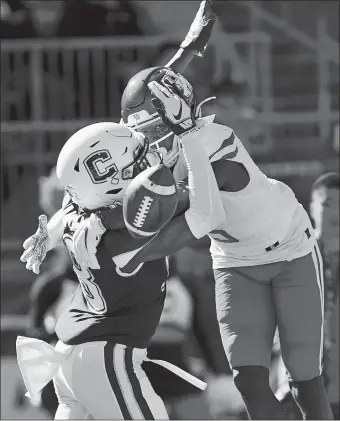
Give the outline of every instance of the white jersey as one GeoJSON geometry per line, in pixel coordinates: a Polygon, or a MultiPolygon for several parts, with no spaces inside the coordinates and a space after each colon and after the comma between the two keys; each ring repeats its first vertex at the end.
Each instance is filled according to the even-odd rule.
{"type": "MultiPolygon", "coordinates": [[[[283,183],[267,177],[254,162],[232,129],[226,126],[213,123],[213,117],[209,116],[199,120],[201,125],[200,131],[204,147],[212,162],[219,160],[226,159],[241,163],[247,169],[250,179],[248,184],[243,190],[236,192],[230,192],[220,191],[226,216],[224,222],[215,230],[210,233],[211,243],[211,251],[214,269],[222,268],[265,264],[294,259],[308,254],[312,249],[315,243],[315,235],[308,215],[289,187],[283,183]]],[[[188,176],[184,158],[181,153],[179,159],[174,169],[174,176],[177,181],[182,180],[188,176]]]]}

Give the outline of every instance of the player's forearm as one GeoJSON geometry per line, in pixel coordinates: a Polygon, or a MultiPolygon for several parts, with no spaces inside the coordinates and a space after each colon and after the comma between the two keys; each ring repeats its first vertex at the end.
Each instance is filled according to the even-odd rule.
{"type": "Polygon", "coordinates": [[[190,207],[185,214],[186,220],[193,234],[196,238],[200,238],[219,226],[225,218],[225,214],[219,188],[211,165],[207,154],[202,144],[201,137],[198,130],[183,137],[181,141],[184,155],[188,169],[188,180],[190,207]]]}
{"type": "Polygon", "coordinates": [[[118,206],[114,208],[108,208],[95,212],[96,214],[101,220],[104,226],[107,230],[115,230],[122,229],[126,228],[123,216],[123,208],[122,206],[118,206]]]}
{"type": "Polygon", "coordinates": [[[50,241],[49,244],[49,250],[51,250],[61,245],[62,244],[63,226],[62,217],[63,219],[63,210],[61,209],[56,213],[55,213],[48,223],[47,226],[50,241]]]}
{"type": "Polygon", "coordinates": [[[217,20],[217,17],[211,9],[211,1],[207,0],[208,1],[201,1],[200,6],[185,38],[181,44],[180,48],[169,62],[164,67],[169,67],[176,72],[183,73],[195,55],[202,56],[211,36],[214,24],[217,20]]]}
{"type": "MultiPolygon", "coordinates": [[[[180,215],[175,217],[159,232],[145,245],[140,245],[142,246],[125,265],[123,269],[124,272],[131,273],[137,268],[140,263],[156,260],[175,254],[178,251],[196,241],[195,237],[191,231],[186,220],[185,214],[180,215]]],[[[110,237],[109,235],[105,238],[106,242],[110,237]]]]}
{"type": "Polygon", "coordinates": [[[175,72],[180,73],[184,73],[184,72],[192,60],[195,56],[197,52],[197,51],[193,50],[180,48],[167,64],[164,66],[170,68],[175,72]]]}
{"type": "Polygon", "coordinates": [[[183,214],[174,218],[146,245],[137,253],[131,261],[132,266],[138,266],[138,263],[156,260],[172,255],[191,243],[196,240],[187,224],[184,213],[183,214]]]}

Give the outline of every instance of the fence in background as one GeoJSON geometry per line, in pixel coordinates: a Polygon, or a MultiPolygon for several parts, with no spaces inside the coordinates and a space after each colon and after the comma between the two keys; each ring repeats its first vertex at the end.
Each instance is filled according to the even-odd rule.
{"type": "MultiPolygon", "coordinates": [[[[107,119],[116,120],[120,118],[120,98],[126,83],[132,75],[154,62],[161,46],[172,41],[179,43],[180,35],[174,39],[168,36],[92,39],[5,41],[1,43],[1,101],[2,139],[4,164],[18,163],[18,153],[24,153],[27,160],[30,155],[32,160],[43,166],[47,157],[46,153],[60,150],[60,142],[64,142],[68,133],[90,122],[107,119]],[[31,132],[36,132],[33,142],[29,140],[31,132]],[[56,144],[55,138],[61,139],[56,144]]],[[[255,98],[261,109],[267,111],[271,101],[270,82],[270,39],[262,33],[250,33],[228,37],[228,42],[242,46],[245,61],[252,77],[249,83],[250,97],[255,98]]],[[[219,49],[223,43],[223,39],[219,38],[219,49]]],[[[216,57],[220,53],[216,48],[216,57]]]]}
{"type": "MultiPolygon", "coordinates": [[[[22,218],[22,207],[28,201],[35,217],[38,210],[30,204],[37,200],[37,180],[55,163],[58,152],[70,134],[85,125],[95,122],[109,120],[118,121],[120,116],[120,98],[127,81],[134,74],[157,60],[157,55],[161,47],[170,42],[179,42],[184,34],[174,36],[164,36],[91,39],[2,41],[1,46],[1,94],[2,202],[2,249],[17,247],[24,236],[30,232],[22,218]]],[[[262,139],[258,144],[254,143],[253,148],[257,153],[266,152],[272,147],[275,130],[281,127],[307,125],[319,128],[323,126],[330,127],[338,121],[338,113],[321,106],[309,113],[273,113],[270,37],[263,33],[232,34],[219,37],[217,44],[213,44],[216,57],[223,55],[223,46],[233,44],[241,52],[243,60],[249,71],[249,102],[256,105],[259,112],[254,123],[263,127],[262,139]]],[[[328,67],[328,56],[320,56],[320,69],[328,67]]],[[[239,123],[237,116],[228,115],[228,123],[232,126],[239,123]]],[[[327,82],[328,72],[322,74],[323,86],[327,82]]],[[[223,67],[224,62],[219,59],[216,64],[223,67]]],[[[29,213],[25,218],[33,220],[29,213]]]]}

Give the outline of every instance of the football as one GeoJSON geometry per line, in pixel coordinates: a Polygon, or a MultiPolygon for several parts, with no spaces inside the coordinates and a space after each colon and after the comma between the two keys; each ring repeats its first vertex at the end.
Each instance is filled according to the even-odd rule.
{"type": "Polygon", "coordinates": [[[126,190],[123,202],[123,213],[125,224],[130,234],[136,239],[144,239],[155,234],[165,226],[172,218],[176,209],[178,200],[176,183],[170,170],[165,165],[162,164],[148,168],[134,178],[126,190]]]}

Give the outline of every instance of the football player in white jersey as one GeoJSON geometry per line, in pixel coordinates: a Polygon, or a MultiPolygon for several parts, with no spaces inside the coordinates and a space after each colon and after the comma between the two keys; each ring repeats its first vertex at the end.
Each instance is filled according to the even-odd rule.
{"type": "MultiPolygon", "coordinates": [[[[267,178],[256,165],[243,146],[240,140],[231,128],[213,123],[212,116],[197,120],[200,136],[212,164],[219,187],[227,219],[215,230],[210,232],[213,267],[215,273],[217,313],[222,339],[229,362],[234,372],[235,383],[243,397],[250,417],[254,419],[273,418],[285,418],[285,413],[269,387],[269,363],[275,328],[279,329],[283,358],[291,379],[291,389],[304,417],[308,419],[332,419],[332,414],[323,383],[322,372],[323,312],[324,307],[322,261],[310,219],[290,188],[281,182],[267,178]]],[[[163,70],[142,71],[130,81],[123,95],[122,112],[124,122],[145,133],[149,138],[166,157],[176,179],[183,180],[187,175],[180,148],[176,150],[176,139],[159,103],[156,107],[166,124],[164,129],[157,128],[157,117],[148,106],[148,97],[140,86],[158,78],[163,85],[172,86],[178,95],[185,97],[191,107],[195,109],[193,94],[188,83],[184,82],[182,76],[168,73],[163,77],[158,75],[163,70]],[[164,137],[156,139],[159,132],[164,137]]],[[[163,247],[158,247],[158,253],[163,252],[166,243],[168,252],[172,252],[181,247],[192,234],[185,231],[177,217],[159,234],[158,243],[164,242],[163,247]]],[[[152,254],[151,247],[144,249],[144,259],[152,254]]],[[[165,93],[163,101],[168,101],[165,93]]]]}
{"type": "MultiPolygon", "coordinates": [[[[250,419],[285,419],[285,411],[270,389],[268,368],[275,330],[278,325],[284,361],[291,378],[292,391],[306,419],[333,419],[322,379],[323,298],[322,262],[309,217],[289,187],[282,183],[266,177],[255,164],[231,128],[213,123],[213,116],[202,118],[193,118],[198,112],[192,87],[184,77],[166,68],[153,68],[138,74],[129,82],[122,99],[122,113],[124,123],[147,135],[152,146],[162,153],[165,163],[171,167],[176,180],[186,180],[187,170],[178,140],[178,120],[183,121],[183,125],[196,125],[197,135],[201,140],[210,159],[220,191],[226,218],[215,230],[210,232],[211,248],[216,285],[217,315],[225,351],[233,371],[235,384],[243,397],[250,419]],[[193,111],[190,116],[184,104],[193,111]]],[[[129,261],[129,270],[133,270],[142,262],[172,254],[196,238],[200,238],[206,222],[202,220],[192,229],[188,229],[183,215],[178,215],[155,238],[129,261]]],[[[95,237],[100,235],[98,228],[104,223],[107,228],[116,229],[120,223],[116,209],[90,217],[84,225],[93,240],[87,242],[90,248],[84,247],[84,228],[76,238],[75,247],[78,260],[87,262],[90,267],[98,267],[94,252],[96,247],[95,237]]]]}

